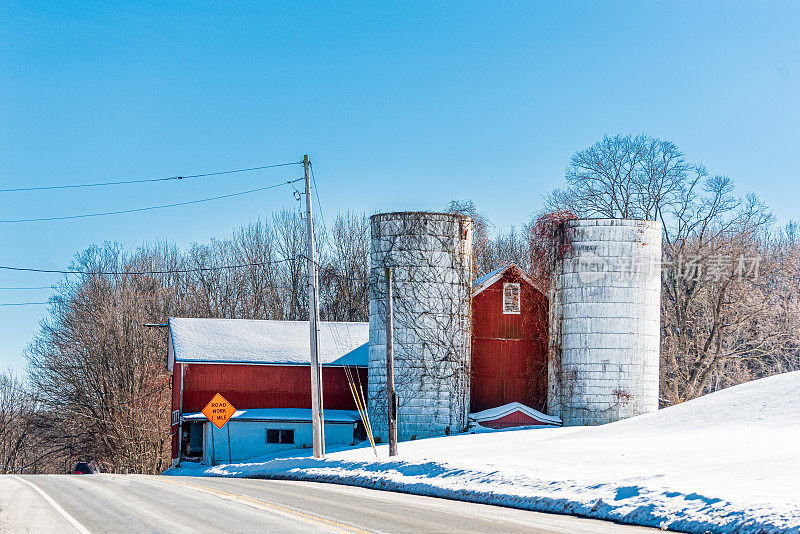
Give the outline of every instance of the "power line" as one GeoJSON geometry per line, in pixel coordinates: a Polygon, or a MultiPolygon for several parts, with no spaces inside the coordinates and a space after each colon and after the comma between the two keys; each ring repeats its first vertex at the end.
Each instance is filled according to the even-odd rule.
{"type": "MultiPolygon", "coordinates": [[[[287,260],[278,260],[270,262],[265,262],[209,268],[202,268],[190,270],[172,271],[168,271],[171,273],[184,273],[200,271],[205,271],[225,269],[229,268],[232,269],[243,267],[266,265],[280,263],[293,260],[291,258],[287,260]]],[[[113,274],[120,275],[130,274],[132,275],[155,274],[164,274],[168,272],[166,271],[157,271],[130,273],[121,272],[111,273],[98,273],[71,271],[50,271],[27,269],[23,270],[38,272],[59,272],[63,274],[86,274],[109,275],[113,274]]],[[[286,283],[268,284],[260,284],[259,289],[268,289],[279,290],[291,289],[295,286],[286,283]]],[[[52,303],[48,301],[45,302],[0,303],[0,307],[39,305],[46,305],[52,303]]],[[[22,270],[24,268],[17,268],[0,266],[0,269],[22,270]]],[[[7,288],[10,289],[31,289],[29,288],[7,288]]],[[[48,286],[47,289],[53,289],[48,286]]]]}
{"type": "Polygon", "coordinates": [[[111,181],[107,182],[45,186],[0,189],[0,193],[5,192],[11,192],[34,191],[82,188],[108,186],[177,180],[205,177],[253,171],[301,164],[303,162],[285,163],[268,165],[239,169],[206,173],[191,175],[179,176],[134,180],[111,181]]]}
{"type": "MultiPolygon", "coordinates": [[[[52,401],[52,395],[47,395],[48,398],[36,397],[39,400],[51,406],[63,407],[76,406],[104,410],[129,405],[158,394],[168,391],[170,389],[157,389],[145,394],[125,401],[121,401],[111,404],[84,403],[76,401],[52,401]]],[[[10,388],[23,395],[34,395],[30,389],[14,384],[10,384],[10,388]]],[[[171,379],[168,378],[160,383],[155,386],[163,386],[168,384],[171,379]]],[[[79,367],[80,363],[72,366],[74,368],[79,367]]]]}
{"type": "Polygon", "coordinates": [[[230,265],[181,269],[175,269],[144,271],[89,271],[67,270],[43,269],[26,267],[0,266],[0,270],[46,273],[55,274],[76,275],[121,276],[127,275],[136,276],[166,274],[186,274],[196,272],[202,272],[260,266],[264,266],[298,260],[298,258],[292,257],[286,259],[230,265]]]}
{"type": "Polygon", "coordinates": [[[0,223],[16,223],[37,222],[63,220],[133,213],[159,209],[169,208],[194,204],[228,198],[245,195],[287,185],[303,179],[289,180],[281,183],[254,189],[212,197],[183,202],[116,211],[64,216],[37,218],[5,220],[0,220],[0,223]]]}
{"type": "Polygon", "coordinates": [[[364,278],[359,278],[346,276],[340,274],[328,267],[319,267],[327,273],[331,275],[340,280],[344,280],[357,283],[363,283],[368,281],[368,277],[364,278]]]}
{"type": "MultiPolygon", "coordinates": [[[[260,284],[256,289],[288,290],[294,289],[298,287],[302,287],[302,284],[295,286],[291,284],[287,283],[279,283],[277,284],[260,284]]],[[[35,305],[44,305],[51,304],[51,302],[32,302],[10,303],[0,303],[0,307],[22,306],[35,305]]]]}
{"type": "Polygon", "coordinates": [[[0,287],[0,290],[4,290],[8,291],[15,290],[34,290],[53,289],[53,287],[51,286],[38,286],[34,287],[0,287]]]}
{"type": "MultiPolygon", "coordinates": [[[[364,281],[368,281],[369,275],[365,278],[357,278],[345,276],[338,273],[330,267],[325,266],[316,261],[312,261],[320,270],[325,272],[341,280],[346,280],[359,283],[363,283],[364,281]]],[[[307,261],[307,256],[301,254],[300,258],[307,261]]]]}
{"type": "Polygon", "coordinates": [[[319,195],[318,188],[314,174],[313,163],[310,163],[310,167],[312,179],[314,185],[314,189],[318,204],[323,225],[323,228],[326,228],[326,224],[324,215],[319,195]]]}

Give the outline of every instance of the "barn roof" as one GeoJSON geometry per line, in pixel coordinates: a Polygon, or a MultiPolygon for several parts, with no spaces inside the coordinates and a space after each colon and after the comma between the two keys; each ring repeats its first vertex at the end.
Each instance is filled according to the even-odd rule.
{"type": "MultiPolygon", "coordinates": [[[[310,334],[308,321],[289,321],[203,318],[170,318],[168,322],[170,339],[169,346],[169,367],[174,362],[287,365],[310,365],[310,334]]],[[[367,367],[368,357],[369,324],[365,322],[321,322],[320,326],[319,347],[319,363],[328,366],[350,366],[367,367]]]]}
{"type": "Polygon", "coordinates": [[[525,281],[535,288],[540,291],[539,289],[527,273],[526,273],[513,262],[510,262],[497,269],[484,275],[476,280],[473,285],[473,297],[492,285],[496,282],[510,269],[514,269],[521,277],[525,281]]]}

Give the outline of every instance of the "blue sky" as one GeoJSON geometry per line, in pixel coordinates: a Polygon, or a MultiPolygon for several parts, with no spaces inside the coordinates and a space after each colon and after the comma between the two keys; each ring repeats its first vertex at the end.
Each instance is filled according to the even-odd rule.
{"type": "MultiPolygon", "coordinates": [[[[0,188],[170,176],[291,161],[312,155],[324,211],[441,209],[450,198],[472,198],[500,229],[520,224],[541,206],[541,195],[561,184],[568,157],[606,134],[642,132],[675,141],[691,160],[704,162],[712,172],[733,176],[740,192],[756,191],[782,222],[796,217],[800,185],[795,158],[800,144],[800,4],[793,2],[247,2],[6,2],[0,12],[0,188]]],[[[116,241],[132,246],[160,237],[182,245],[228,234],[240,224],[296,204],[289,191],[278,189],[243,197],[175,209],[84,220],[0,225],[0,265],[65,268],[73,254],[93,243],[116,241]]],[[[0,193],[0,219],[52,216],[130,208],[188,200],[249,189],[301,175],[293,168],[199,180],[55,192],[0,193]]],[[[25,365],[21,354],[47,309],[42,306],[0,307],[0,367],[25,365]]],[[[47,286],[57,276],[0,272],[0,287],[47,286]]],[[[46,300],[49,291],[0,291],[0,303],[46,300]]]]}

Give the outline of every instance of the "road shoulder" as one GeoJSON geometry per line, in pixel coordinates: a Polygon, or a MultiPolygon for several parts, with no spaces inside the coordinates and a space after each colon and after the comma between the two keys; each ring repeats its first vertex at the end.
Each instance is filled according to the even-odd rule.
{"type": "Polygon", "coordinates": [[[0,475],[0,531],[5,532],[21,531],[26,532],[87,532],[85,529],[81,531],[66,518],[57,508],[53,506],[37,487],[28,481],[14,475],[0,475]]]}

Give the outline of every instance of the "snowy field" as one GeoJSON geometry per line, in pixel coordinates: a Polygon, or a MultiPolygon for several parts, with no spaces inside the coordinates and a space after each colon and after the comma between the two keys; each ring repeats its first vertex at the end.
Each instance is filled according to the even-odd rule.
{"type": "Polygon", "coordinates": [[[388,460],[386,446],[379,446],[377,459],[371,448],[353,448],[329,453],[326,460],[318,461],[298,451],[258,462],[211,467],[187,466],[166,474],[284,478],[327,481],[503,505],[548,512],[558,512],[687,532],[800,533],[800,371],[751,382],[647,415],[599,427],[543,428],[477,433],[399,443],[400,456],[388,460]]]}

